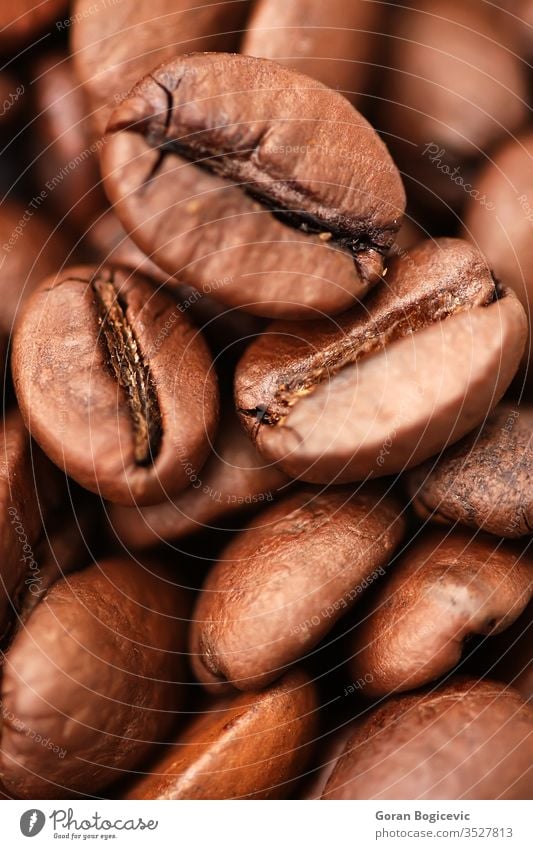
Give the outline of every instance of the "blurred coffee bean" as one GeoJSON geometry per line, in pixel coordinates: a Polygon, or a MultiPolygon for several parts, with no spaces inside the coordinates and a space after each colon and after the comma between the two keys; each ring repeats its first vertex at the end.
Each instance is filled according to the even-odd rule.
{"type": "Polygon", "coordinates": [[[27,207],[18,202],[7,200],[2,203],[0,209],[0,369],[4,372],[6,350],[13,330],[15,319],[21,307],[22,303],[42,279],[63,267],[69,256],[69,250],[59,235],[38,212],[40,204],[35,196],[27,207]]]}
{"type": "Polygon", "coordinates": [[[0,7],[0,53],[12,53],[37,39],[46,28],[51,28],[53,24],[59,23],[59,30],[62,25],[62,17],[66,14],[68,7],[68,0],[2,0],[0,7]]]}
{"type": "Polygon", "coordinates": [[[525,704],[515,690],[490,681],[465,680],[430,692],[410,695],[388,701],[360,723],[339,760],[325,788],[322,799],[528,799],[531,789],[531,765],[533,758],[533,740],[531,736],[533,709],[525,704]]]}
{"type": "Polygon", "coordinates": [[[176,581],[175,570],[163,569],[154,564],[143,566],[125,559],[102,562],[57,582],[33,611],[9,648],[1,685],[2,711],[13,720],[2,724],[0,754],[2,779],[7,789],[22,798],[64,798],[76,793],[93,794],[117,778],[117,772],[132,769],[153,750],[155,742],[165,740],[176,724],[177,712],[183,703],[186,676],[185,661],[186,594],[176,581]],[[37,736],[48,744],[39,746],[37,736]]]}
{"type": "Polygon", "coordinates": [[[380,3],[363,0],[335,0],[326,4],[321,0],[293,0],[289,3],[284,0],[256,0],[240,47],[241,53],[275,60],[288,67],[305,74],[340,92],[357,104],[366,91],[377,49],[377,35],[380,31],[384,8],[380,3]]]}
{"type": "Polygon", "coordinates": [[[126,97],[133,86],[154,68],[180,54],[208,51],[229,51],[237,49],[240,35],[249,7],[249,0],[226,0],[216,4],[208,0],[152,0],[148,3],[117,2],[110,6],[106,4],[94,4],[93,0],[76,0],[73,4],[73,24],[71,38],[72,53],[78,75],[88,94],[97,135],[104,133],[111,110],[126,97]]]}
{"type": "Polygon", "coordinates": [[[338,619],[353,606],[366,588],[379,579],[402,539],[405,528],[400,505],[381,488],[372,488],[355,493],[349,487],[322,491],[305,489],[291,495],[261,514],[258,521],[231,541],[208,575],[194,612],[191,633],[191,660],[197,678],[217,691],[228,682],[243,690],[256,689],[269,684],[286,671],[287,667],[311,651],[330,630],[338,619]]]}
{"type": "Polygon", "coordinates": [[[18,412],[13,409],[2,423],[0,438],[0,495],[2,527],[0,533],[0,645],[8,637],[20,612],[25,596],[37,588],[39,592],[46,588],[50,582],[38,548],[43,545],[46,525],[50,518],[50,511],[59,501],[61,475],[43,455],[37,446],[33,444],[18,412]]]}
{"type": "Polygon", "coordinates": [[[445,524],[458,522],[471,527],[477,527],[502,537],[515,538],[533,533],[533,408],[526,404],[516,408],[508,403],[501,403],[480,430],[473,431],[457,444],[447,449],[441,457],[432,459],[412,470],[408,477],[408,489],[418,515],[445,524]]]}
{"type": "Polygon", "coordinates": [[[404,173],[409,197],[424,208],[436,207],[444,211],[449,205],[456,210],[462,207],[472,189],[472,170],[481,155],[525,123],[527,116],[527,67],[517,54],[518,44],[509,39],[509,32],[501,26],[500,14],[493,4],[465,2],[458,0],[419,0],[396,10],[390,42],[390,70],[386,73],[383,87],[385,100],[379,113],[394,155],[404,173]]]}
{"type": "Polygon", "coordinates": [[[385,282],[360,306],[334,320],[300,324],[276,322],[249,347],[238,366],[235,381],[235,397],[241,417],[261,455],[279,465],[287,474],[315,483],[344,482],[399,472],[428,458],[478,425],[502,396],[519,366],[527,331],[523,308],[510,290],[498,289],[482,256],[463,240],[444,239],[424,242],[392,259],[385,282]]]}
{"type": "Polygon", "coordinates": [[[287,797],[303,774],[311,756],[318,729],[318,701],[315,687],[304,673],[296,671],[289,674],[271,687],[258,693],[237,694],[224,700],[216,700],[203,704],[203,711],[151,767],[150,772],[138,780],[127,795],[128,799],[274,799],[287,797]]]}
{"type": "Polygon", "coordinates": [[[491,635],[506,629],[523,611],[533,594],[533,554],[489,536],[458,530],[451,531],[429,530],[415,542],[376,593],[362,623],[355,631],[351,643],[350,673],[353,681],[364,681],[363,694],[369,698],[416,688],[442,676],[460,661],[465,640],[476,634],[491,635]]]}
{"type": "Polygon", "coordinates": [[[162,503],[139,509],[115,505],[111,508],[110,519],[113,529],[126,546],[136,548],[149,547],[163,540],[168,541],[179,540],[185,536],[218,527],[221,522],[234,524],[245,513],[269,503],[288,486],[288,478],[280,470],[262,459],[241,427],[233,411],[227,410],[222,418],[212,453],[202,469],[192,477],[190,486],[181,494],[162,503]]]}
{"type": "Polygon", "coordinates": [[[333,314],[345,309],[377,283],[383,270],[383,256],[399,227],[405,203],[401,179],[381,140],[362,116],[341,96],[304,77],[266,60],[220,54],[199,54],[171,61],[143,80],[112,114],[102,155],[102,171],[107,194],[130,237],[162,268],[202,292],[207,284],[210,295],[225,304],[260,315],[310,319],[323,312],[333,314]]]}
{"type": "Polygon", "coordinates": [[[114,502],[143,504],[154,503],[185,488],[206,459],[216,426],[218,400],[216,381],[208,350],[201,336],[164,291],[155,292],[147,279],[112,267],[95,268],[87,266],[70,268],[57,276],[44,281],[28,303],[15,335],[13,354],[13,371],[16,393],[26,425],[48,456],[83,486],[114,502]]]}
{"type": "Polygon", "coordinates": [[[32,87],[36,114],[34,144],[34,173],[39,181],[39,187],[45,187],[49,192],[51,202],[60,215],[65,217],[70,225],[74,224],[83,234],[92,221],[104,210],[106,203],[100,180],[98,161],[98,153],[103,143],[103,139],[94,139],[88,123],[90,118],[81,87],[74,74],[71,59],[58,52],[48,53],[33,66],[32,73],[34,80],[32,87]]]}
{"type": "MultiPolygon", "coordinates": [[[[468,203],[465,209],[463,230],[465,237],[473,241],[485,255],[496,276],[504,285],[512,287],[520,299],[528,315],[530,327],[533,313],[533,170],[532,166],[533,148],[533,131],[505,143],[483,167],[474,183],[477,194],[468,203]]],[[[530,340],[526,354],[529,361],[531,346],[530,340]]],[[[533,374],[528,377],[533,381],[533,374]]]]}

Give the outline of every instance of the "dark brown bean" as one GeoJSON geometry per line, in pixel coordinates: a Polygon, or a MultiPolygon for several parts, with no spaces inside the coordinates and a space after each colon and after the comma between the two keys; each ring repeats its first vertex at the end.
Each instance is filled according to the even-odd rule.
{"type": "Polygon", "coordinates": [[[476,634],[492,635],[504,630],[519,616],[533,595],[533,555],[491,537],[459,530],[444,532],[432,530],[423,535],[404,556],[374,597],[364,620],[354,634],[351,644],[352,661],[349,665],[353,681],[365,680],[364,693],[370,697],[417,688],[441,676],[460,661],[465,639],[476,634]]]}
{"type": "Polygon", "coordinates": [[[77,267],[44,282],[28,303],[15,335],[13,350],[13,373],[18,400],[28,429],[49,457],[82,485],[118,503],[157,503],[164,495],[184,489],[190,482],[189,467],[196,471],[205,460],[215,428],[217,412],[216,380],[204,341],[163,291],[155,292],[146,278],[109,267],[77,267]]]}
{"type": "Polygon", "coordinates": [[[494,682],[468,680],[433,691],[390,700],[363,721],[349,741],[324,791],[322,799],[528,799],[531,791],[531,766],[533,759],[533,739],[531,733],[533,709],[525,704],[516,692],[494,682]]]}
{"type": "Polygon", "coordinates": [[[127,560],[109,560],[57,582],[31,614],[24,629],[16,637],[9,650],[2,680],[2,714],[0,760],[2,779],[7,789],[22,798],[55,798],[79,793],[91,795],[117,778],[117,771],[132,769],[147,756],[154,741],[163,740],[175,725],[177,711],[183,701],[186,599],[184,591],[175,583],[175,573],[150,564],[146,567],[127,560]],[[38,745],[37,735],[51,745],[38,745]]]}
{"type": "Polygon", "coordinates": [[[440,458],[431,460],[413,470],[408,476],[408,489],[418,516],[446,524],[458,521],[464,525],[480,528],[502,537],[515,538],[531,534],[533,530],[533,445],[531,440],[533,429],[533,409],[528,405],[513,406],[508,403],[501,403],[481,429],[473,432],[445,452],[440,458]]]}
{"type": "Polygon", "coordinates": [[[244,423],[263,457],[279,464],[289,475],[313,482],[347,482],[397,472],[421,462],[478,425],[503,394],[519,366],[527,331],[524,311],[511,291],[497,289],[483,257],[463,240],[443,239],[422,243],[392,260],[385,283],[364,304],[335,320],[301,324],[275,323],[245,352],[234,378],[236,403],[244,423]]]}
{"type": "Polygon", "coordinates": [[[223,54],[198,54],[170,61],[142,81],[112,115],[102,156],[102,170],[106,192],[128,233],[161,268],[201,291],[206,284],[219,301],[260,315],[313,318],[317,311],[333,314],[347,308],[377,282],[383,269],[383,255],[398,230],[405,200],[400,177],[383,143],[363,117],[343,97],[310,79],[266,60],[223,54]]]}
{"type": "Polygon", "coordinates": [[[270,688],[259,693],[241,694],[205,705],[204,711],[151,768],[149,773],[135,783],[126,797],[132,799],[256,799],[285,798],[293,789],[295,782],[303,773],[311,755],[318,724],[318,701],[315,687],[302,672],[296,671],[289,674],[270,688]]]}
{"type": "Polygon", "coordinates": [[[192,663],[198,679],[218,690],[228,682],[243,690],[260,688],[275,680],[293,663],[312,649],[328,633],[335,623],[357,600],[366,587],[379,579],[403,536],[404,524],[398,503],[379,489],[362,490],[355,494],[348,487],[322,492],[306,489],[290,495],[260,515],[260,523],[239,534],[227,547],[207,578],[195,610],[191,632],[192,663]]]}

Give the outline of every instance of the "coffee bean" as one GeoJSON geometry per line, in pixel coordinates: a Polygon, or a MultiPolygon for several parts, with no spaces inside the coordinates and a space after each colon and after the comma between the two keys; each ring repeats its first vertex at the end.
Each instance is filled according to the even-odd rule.
{"type": "Polygon", "coordinates": [[[4,374],[4,360],[9,340],[13,332],[15,318],[23,302],[44,277],[56,272],[68,261],[69,251],[63,240],[49,224],[46,218],[40,216],[38,211],[14,201],[8,200],[0,206],[0,368],[4,374]]]}
{"type": "Polygon", "coordinates": [[[501,22],[501,12],[494,6],[450,0],[425,0],[424,4],[410,4],[394,11],[388,68],[383,83],[384,96],[380,111],[380,118],[390,140],[395,160],[401,165],[412,201],[427,209],[435,209],[445,215],[451,208],[460,210],[472,191],[472,179],[483,152],[488,153],[499,140],[517,131],[527,118],[528,83],[524,63],[517,54],[517,41],[501,22]]]}
{"type": "Polygon", "coordinates": [[[372,71],[372,60],[376,51],[376,37],[372,38],[372,33],[380,33],[382,24],[382,10],[378,4],[355,0],[348,4],[340,0],[327,3],[298,0],[288,3],[283,0],[259,0],[254,5],[240,49],[241,53],[275,60],[284,65],[318,80],[332,89],[339,91],[354,103],[358,102],[366,88],[372,71]]]}
{"type": "Polygon", "coordinates": [[[105,198],[101,185],[98,163],[98,152],[103,143],[103,139],[93,138],[89,112],[80,86],[75,76],[71,59],[60,52],[53,52],[40,59],[32,68],[34,83],[32,87],[36,116],[33,144],[35,174],[49,196],[51,202],[61,217],[67,216],[70,225],[75,224],[84,234],[89,224],[105,210],[105,198]]]}
{"type": "Polygon", "coordinates": [[[521,613],[533,595],[533,555],[487,535],[476,535],[460,530],[444,532],[433,530],[424,534],[404,556],[385,583],[380,586],[364,619],[351,640],[351,661],[349,665],[352,681],[364,681],[364,696],[373,697],[416,688],[443,675],[460,661],[464,641],[475,634],[492,635],[506,629],[521,613]]]}
{"type": "Polygon", "coordinates": [[[467,526],[480,528],[502,537],[515,538],[531,534],[533,530],[533,447],[531,440],[533,425],[533,410],[528,404],[516,407],[509,403],[501,403],[481,429],[473,432],[458,443],[446,450],[440,458],[430,460],[413,470],[408,476],[408,487],[417,513],[422,517],[446,524],[458,521],[467,526]]]}
{"type": "MultiPolygon", "coordinates": [[[[533,282],[533,248],[531,236],[533,227],[533,178],[531,164],[533,153],[533,133],[529,132],[507,142],[496,152],[482,169],[473,184],[475,194],[465,207],[463,232],[466,238],[470,239],[483,251],[499,279],[515,291],[528,314],[530,325],[532,316],[533,282]]],[[[531,340],[526,351],[526,364],[530,357],[531,340]]],[[[531,372],[528,381],[533,379],[531,372]]]]}
{"type": "Polygon", "coordinates": [[[426,459],[479,424],[505,391],[518,367],[527,331],[524,311],[511,291],[496,287],[486,265],[478,251],[461,240],[446,239],[423,243],[391,261],[385,287],[378,289],[366,303],[335,320],[304,324],[275,323],[247,350],[236,372],[235,401],[261,455],[278,464],[287,474],[312,482],[345,482],[399,472],[426,459]]]}
{"type": "Polygon", "coordinates": [[[239,33],[249,7],[246,0],[227,0],[223,3],[213,3],[209,0],[153,0],[148,5],[144,3],[116,2],[111,7],[105,4],[95,4],[93,0],[76,0],[73,4],[72,51],[78,76],[88,94],[97,133],[103,133],[113,107],[124,99],[134,84],[154,68],[178,54],[218,50],[232,50],[237,48],[239,33]]]}
{"type": "Polygon", "coordinates": [[[30,44],[44,28],[51,25],[57,18],[66,13],[68,6],[67,0],[42,0],[38,3],[33,0],[4,0],[0,5],[0,48],[1,52],[12,51],[26,44],[30,44]]]}
{"type": "Polygon", "coordinates": [[[533,708],[525,704],[516,692],[494,682],[467,680],[432,691],[391,700],[363,720],[349,741],[325,788],[323,799],[527,799],[531,789],[531,763],[533,756],[533,744],[530,731],[533,720],[533,708]]]}
{"type": "Polygon", "coordinates": [[[31,442],[29,435],[17,411],[13,410],[6,416],[0,437],[0,513],[1,524],[0,537],[0,649],[4,646],[16,622],[25,599],[36,580],[40,590],[46,587],[51,581],[43,570],[39,549],[44,541],[44,522],[50,520],[50,511],[60,503],[60,474],[31,442]]]}
{"type": "Polygon", "coordinates": [[[205,704],[204,711],[177,740],[175,744],[152,765],[149,773],[135,784],[126,797],[132,799],[254,799],[285,798],[294,788],[295,781],[302,775],[311,755],[318,728],[318,701],[315,687],[300,670],[289,674],[270,688],[259,693],[238,694],[226,699],[205,704]]]}
{"type": "Polygon", "coordinates": [[[164,740],[175,724],[176,713],[183,704],[185,673],[184,669],[186,594],[175,582],[175,571],[119,559],[99,563],[56,583],[31,614],[24,629],[16,637],[8,653],[1,686],[3,715],[11,720],[2,724],[0,755],[2,780],[8,790],[23,798],[53,798],[69,796],[77,792],[91,795],[117,778],[117,772],[134,768],[150,751],[154,741],[164,740]]]}
{"type": "Polygon", "coordinates": [[[262,315],[313,318],[318,312],[336,313],[350,306],[377,282],[383,269],[383,254],[392,243],[403,213],[404,197],[400,176],[377,134],[345,99],[314,81],[265,60],[221,54],[203,54],[174,59],[144,79],[112,114],[101,158],[105,189],[127,232],[161,268],[201,291],[208,285],[210,294],[222,303],[262,315]]]}
{"type": "Polygon", "coordinates": [[[15,335],[13,351],[13,373],[19,405],[29,430],[48,456],[83,486],[119,503],[156,503],[167,493],[174,493],[189,485],[189,468],[198,469],[207,455],[215,427],[217,412],[216,380],[205,343],[165,293],[155,292],[146,278],[111,268],[77,267],[44,282],[28,304],[15,335]]]}
{"type": "Polygon", "coordinates": [[[240,426],[233,412],[227,411],[222,419],[217,440],[212,454],[202,469],[191,473],[191,484],[183,493],[162,503],[140,509],[118,505],[111,508],[110,518],[114,531],[127,547],[142,548],[156,544],[162,540],[178,540],[189,534],[199,533],[206,528],[219,527],[221,522],[232,524],[246,512],[272,502],[277,495],[284,492],[289,483],[288,478],[274,466],[263,461],[240,426]]]}
{"type": "Polygon", "coordinates": [[[400,505],[380,489],[362,490],[355,494],[347,487],[322,493],[308,488],[292,494],[263,513],[260,526],[253,524],[230,543],[208,575],[194,613],[191,634],[192,664],[197,677],[215,690],[225,688],[227,681],[242,690],[262,688],[286,671],[286,667],[311,651],[342,615],[354,605],[366,588],[379,579],[402,538],[405,528],[400,505]]]}

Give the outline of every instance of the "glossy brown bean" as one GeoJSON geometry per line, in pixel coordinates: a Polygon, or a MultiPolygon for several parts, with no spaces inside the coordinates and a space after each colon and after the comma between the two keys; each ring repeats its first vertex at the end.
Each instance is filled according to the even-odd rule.
{"type": "Polygon", "coordinates": [[[316,688],[302,672],[296,671],[289,674],[271,687],[258,693],[241,694],[204,705],[204,711],[151,768],[150,772],[136,782],[126,796],[131,799],[267,799],[284,798],[292,791],[297,780],[303,775],[312,753],[314,740],[318,729],[318,702],[316,688]]]}
{"type": "Polygon", "coordinates": [[[147,278],[107,266],[99,269],[95,267],[74,267],[46,281],[32,297],[19,323],[13,346],[13,374],[19,404],[27,427],[48,456],[83,486],[119,503],[156,503],[168,493],[181,490],[189,484],[191,471],[197,470],[205,460],[216,425],[218,398],[216,381],[207,347],[199,334],[166,293],[154,290],[147,278]]]}
{"type": "Polygon", "coordinates": [[[523,611],[533,594],[533,555],[489,536],[458,530],[443,532],[432,530],[423,534],[407,552],[375,595],[362,623],[355,631],[350,646],[352,658],[349,667],[353,681],[364,681],[364,695],[372,697],[416,688],[442,676],[460,661],[465,641],[471,636],[496,634],[506,629],[523,611]]]}
{"type": "Polygon", "coordinates": [[[149,563],[145,567],[126,560],[110,560],[90,567],[56,583],[29,616],[24,629],[17,634],[9,650],[1,681],[3,714],[0,751],[2,779],[7,789],[24,798],[53,798],[78,793],[91,795],[117,778],[117,770],[133,769],[151,750],[151,744],[166,737],[176,724],[177,712],[183,702],[186,673],[184,668],[186,596],[170,571],[149,563]]]}
{"type": "Polygon", "coordinates": [[[312,318],[319,312],[334,314],[348,307],[377,283],[383,268],[383,253],[392,243],[400,224],[405,199],[400,176],[384,145],[369,124],[344,98],[313,80],[266,60],[223,54],[198,54],[171,61],[143,79],[111,116],[106,143],[101,154],[105,190],[128,234],[163,270],[202,291],[207,283],[211,295],[223,303],[261,315],[312,318]]]}
{"type": "Polygon", "coordinates": [[[364,719],[347,744],[325,788],[322,799],[527,799],[531,790],[531,766],[533,755],[531,732],[533,709],[525,704],[516,691],[491,681],[466,680],[426,693],[414,694],[391,700],[364,719]]]}
{"type": "Polygon", "coordinates": [[[235,398],[243,421],[261,454],[291,475],[315,483],[354,481],[399,472],[423,461],[480,424],[505,391],[519,366],[527,334],[526,319],[521,305],[511,291],[498,289],[482,256],[463,240],[444,239],[420,244],[392,260],[385,284],[358,308],[344,314],[335,322],[314,322],[308,325],[274,324],[246,351],[235,374],[235,398]]]}
{"type": "Polygon", "coordinates": [[[243,690],[260,688],[275,680],[294,662],[311,651],[348,609],[353,606],[365,589],[380,578],[402,538],[404,526],[400,505],[381,489],[362,490],[355,494],[347,487],[322,492],[306,489],[290,495],[261,514],[258,525],[243,532],[228,545],[207,577],[195,609],[191,634],[192,665],[198,678],[216,690],[230,683],[243,690]]]}

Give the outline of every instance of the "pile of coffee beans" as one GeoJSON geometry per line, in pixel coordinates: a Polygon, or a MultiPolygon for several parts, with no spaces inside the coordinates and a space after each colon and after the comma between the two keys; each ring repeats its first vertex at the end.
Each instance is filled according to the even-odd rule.
{"type": "Polygon", "coordinates": [[[533,793],[533,382],[530,331],[533,289],[533,126],[530,115],[533,4],[450,0],[330,0],[42,0],[4,1],[0,10],[0,354],[4,403],[0,458],[0,796],[7,798],[216,799],[525,799],[533,793]]]}

